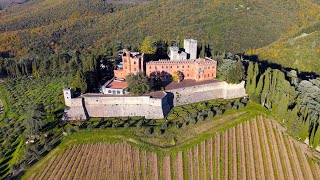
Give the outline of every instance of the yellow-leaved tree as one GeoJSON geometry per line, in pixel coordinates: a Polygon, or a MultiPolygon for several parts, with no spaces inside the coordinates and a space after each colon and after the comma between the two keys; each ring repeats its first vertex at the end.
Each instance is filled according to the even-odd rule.
{"type": "Polygon", "coordinates": [[[157,48],[153,39],[151,36],[147,36],[142,43],[140,47],[140,51],[146,54],[155,54],[157,49],[157,48]]]}
{"type": "Polygon", "coordinates": [[[183,78],[183,76],[182,72],[178,71],[177,71],[173,73],[173,78],[172,76],[173,80],[173,81],[177,82],[181,82],[183,78]]]}

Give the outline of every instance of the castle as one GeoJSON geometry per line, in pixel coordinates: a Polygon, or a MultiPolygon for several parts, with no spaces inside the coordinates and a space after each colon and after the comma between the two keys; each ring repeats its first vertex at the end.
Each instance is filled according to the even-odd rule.
{"type": "Polygon", "coordinates": [[[129,73],[145,72],[148,77],[161,76],[166,76],[163,78],[171,78],[176,71],[182,73],[183,79],[189,79],[197,81],[210,80],[216,78],[216,72],[217,62],[209,58],[197,58],[197,41],[192,39],[185,39],[184,42],[184,51],[180,51],[179,47],[169,47],[170,51],[169,55],[170,59],[166,60],[151,61],[145,62],[143,53],[135,52],[131,52],[127,50],[123,50],[122,58],[122,62],[118,65],[114,72],[115,77],[124,79],[129,73]]]}
{"type": "Polygon", "coordinates": [[[78,120],[87,119],[91,117],[127,117],[140,116],[149,119],[162,119],[169,113],[172,107],[181,105],[220,98],[228,99],[246,96],[243,82],[239,84],[229,84],[223,81],[215,80],[217,64],[215,60],[208,58],[197,58],[197,40],[187,39],[184,42],[184,52],[176,47],[170,47],[169,59],[165,60],[151,61],[144,61],[144,53],[136,52],[131,52],[127,50],[123,50],[122,55],[122,61],[119,63],[114,71],[114,78],[105,83],[101,88],[101,93],[94,93],[84,94],[79,97],[73,98],[71,87],[63,89],[66,108],[65,107],[64,119],[69,120],[78,120]],[[171,79],[175,72],[181,72],[183,81],[180,83],[172,83],[167,86],[165,91],[160,91],[148,93],[141,96],[133,96],[126,92],[127,84],[124,78],[131,73],[135,74],[139,72],[143,72],[149,77],[159,76],[163,79],[171,79]]]}

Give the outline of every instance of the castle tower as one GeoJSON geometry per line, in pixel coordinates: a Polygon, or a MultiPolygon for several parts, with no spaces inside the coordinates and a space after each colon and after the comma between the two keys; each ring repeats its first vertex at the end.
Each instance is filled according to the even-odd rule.
{"type": "Polygon", "coordinates": [[[197,58],[197,41],[192,39],[185,39],[184,42],[184,47],[186,54],[187,52],[189,56],[190,57],[188,58],[193,60],[197,58]]]}
{"type": "Polygon", "coordinates": [[[68,88],[64,88],[63,91],[65,103],[66,106],[71,106],[72,92],[72,90],[69,86],[68,88]]]}
{"type": "Polygon", "coordinates": [[[170,60],[176,60],[177,59],[178,51],[179,53],[179,48],[174,46],[173,46],[169,48],[170,51],[169,56],[170,60]]]}

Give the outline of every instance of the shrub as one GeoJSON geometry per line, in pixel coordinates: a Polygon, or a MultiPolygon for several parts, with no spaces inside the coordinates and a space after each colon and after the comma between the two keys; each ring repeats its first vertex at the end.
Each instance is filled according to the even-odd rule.
{"type": "Polygon", "coordinates": [[[213,118],[214,116],[214,112],[212,111],[208,111],[208,116],[209,118],[213,118]]]}
{"type": "Polygon", "coordinates": [[[198,115],[197,120],[198,121],[204,121],[205,119],[203,115],[198,115]]]}
{"type": "Polygon", "coordinates": [[[170,143],[172,146],[176,145],[176,141],[174,137],[172,138],[171,139],[170,143]]]}
{"type": "Polygon", "coordinates": [[[218,109],[216,111],[217,116],[218,115],[222,115],[223,114],[222,110],[218,109]]]}
{"type": "Polygon", "coordinates": [[[161,127],[163,128],[161,129],[167,129],[168,127],[168,122],[164,122],[161,127]]]}
{"type": "Polygon", "coordinates": [[[197,123],[197,119],[193,117],[191,117],[190,120],[191,123],[196,124],[197,123]]]}
{"type": "Polygon", "coordinates": [[[124,125],[125,129],[126,128],[130,127],[130,125],[127,121],[124,125]]]}
{"type": "Polygon", "coordinates": [[[225,105],[227,109],[231,109],[232,107],[232,105],[230,101],[229,103],[228,103],[225,105]]]}
{"type": "Polygon", "coordinates": [[[164,129],[159,129],[158,131],[158,135],[162,135],[165,131],[164,129]]]}
{"type": "Polygon", "coordinates": [[[120,125],[118,123],[112,123],[112,128],[116,128],[120,125]]]}
{"type": "Polygon", "coordinates": [[[144,122],[140,121],[136,124],[137,128],[140,128],[141,129],[143,125],[143,123],[144,122]]]}
{"type": "Polygon", "coordinates": [[[238,110],[238,105],[235,104],[232,108],[234,110],[238,110]]]}
{"type": "Polygon", "coordinates": [[[178,129],[182,127],[183,124],[179,122],[177,122],[176,126],[178,129]]]}
{"type": "Polygon", "coordinates": [[[150,135],[154,132],[154,131],[153,127],[149,127],[145,130],[145,134],[150,135]]]}
{"type": "Polygon", "coordinates": [[[88,130],[91,131],[93,130],[95,126],[93,124],[89,124],[87,127],[88,130]]]}
{"type": "Polygon", "coordinates": [[[240,103],[238,109],[243,109],[245,106],[243,103],[240,103]]]}

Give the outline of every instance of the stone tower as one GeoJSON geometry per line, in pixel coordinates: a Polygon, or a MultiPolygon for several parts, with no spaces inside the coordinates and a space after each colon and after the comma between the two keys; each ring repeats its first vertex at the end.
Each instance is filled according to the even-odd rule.
{"type": "Polygon", "coordinates": [[[190,57],[188,58],[193,60],[197,58],[197,41],[192,39],[185,39],[184,42],[184,47],[186,54],[187,52],[189,56],[190,57]]]}
{"type": "Polygon", "coordinates": [[[64,88],[63,90],[65,103],[66,106],[71,106],[72,92],[72,90],[69,86],[68,88],[64,88]]]}

